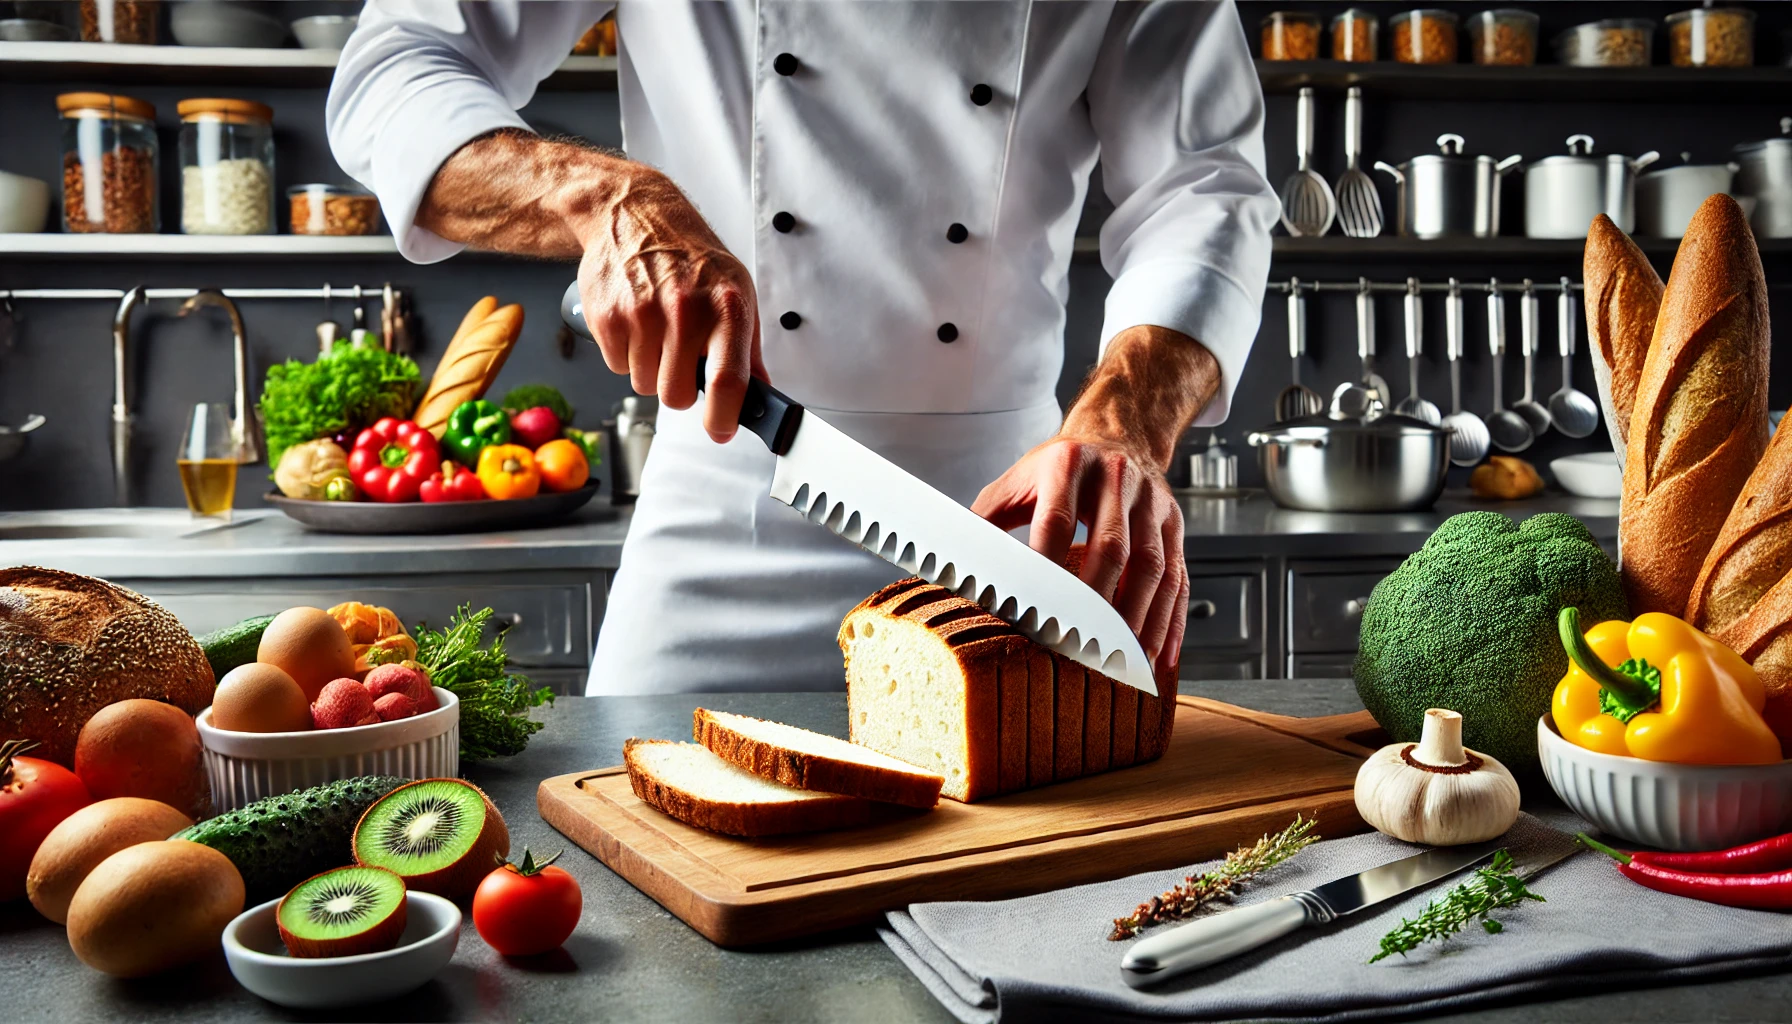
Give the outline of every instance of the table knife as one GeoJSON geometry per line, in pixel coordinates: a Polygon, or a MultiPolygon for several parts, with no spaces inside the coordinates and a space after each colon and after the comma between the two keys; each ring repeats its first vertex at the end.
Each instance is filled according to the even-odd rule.
{"type": "MultiPolygon", "coordinates": [[[[1158,693],[1152,668],[1135,634],[1113,606],[1076,577],[993,524],[855,440],[762,381],[751,378],[738,423],[762,439],[777,458],[769,495],[812,521],[910,573],[974,601],[1041,644],[1089,668],[1151,695],[1158,693]]],[[[562,304],[563,320],[579,335],[590,338],[575,284],[567,289],[562,304]]],[[[699,363],[699,386],[707,378],[699,363]]]]}
{"type": "MultiPolygon", "coordinates": [[[[1253,950],[1305,927],[1323,925],[1450,876],[1487,860],[1506,845],[1500,839],[1466,846],[1437,848],[1295,893],[1186,924],[1149,937],[1134,945],[1124,956],[1120,973],[1133,988],[1144,988],[1253,950]]],[[[1526,878],[1576,852],[1578,846],[1570,842],[1525,860],[1518,868],[1526,878]]]]}

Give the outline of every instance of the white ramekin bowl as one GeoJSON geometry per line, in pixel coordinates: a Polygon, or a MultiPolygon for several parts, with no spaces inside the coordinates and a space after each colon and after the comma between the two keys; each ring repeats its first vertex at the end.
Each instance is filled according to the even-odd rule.
{"type": "Polygon", "coordinates": [[[275,733],[251,733],[220,730],[210,725],[211,709],[202,710],[197,719],[216,812],[232,810],[257,800],[344,779],[367,775],[388,775],[414,779],[458,776],[458,700],[452,692],[434,686],[438,709],[408,718],[351,728],[275,733]]]}
{"type": "Polygon", "coordinates": [[[337,1008],[380,1001],[405,994],[427,983],[450,962],[457,945],[463,915],[452,901],[428,893],[407,892],[406,927],[396,948],[375,953],[323,958],[296,958],[287,954],[275,922],[278,898],[247,910],[227,925],[221,940],[230,972],[249,991],[276,1004],[298,1008],[337,1008]]]}
{"type": "Polygon", "coordinates": [[[1550,715],[1540,717],[1537,732],[1542,769],[1555,792],[1573,811],[1606,832],[1640,844],[1665,850],[1694,851],[1721,849],[1792,831],[1792,759],[1768,765],[1724,766],[1677,764],[1595,752],[1571,743],[1557,731],[1550,715]]]}

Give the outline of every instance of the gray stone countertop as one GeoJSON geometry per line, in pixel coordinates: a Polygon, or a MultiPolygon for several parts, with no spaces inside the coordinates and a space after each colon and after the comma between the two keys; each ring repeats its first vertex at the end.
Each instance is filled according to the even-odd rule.
{"type": "MultiPolygon", "coordinates": [[[[476,534],[360,536],[312,532],[273,510],[241,511],[228,525],[192,527],[184,510],[132,509],[0,514],[0,566],[33,564],[116,579],[368,575],[504,572],[535,569],[615,569],[633,512],[593,503],[562,524],[541,528],[476,534]],[[104,531],[109,525],[132,524],[140,530],[134,536],[66,536],[67,529],[83,524],[104,531]]],[[[1221,498],[1180,494],[1186,522],[1185,556],[1193,561],[1269,557],[1398,557],[1417,550],[1437,525],[1454,513],[1478,509],[1500,511],[1519,519],[1541,512],[1566,512],[1581,518],[1599,538],[1616,537],[1618,502],[1549,493],[1520,502],[1486,502],[1462,492],[1447,492],[1433,510],[1418,513],[1354,514],[1300,512],[1277,507],[1262,491],[1221,498]]]]}
{"type": "MultiPolygon", "coordinates": [[[[453,962],[436,979],[408,997],[335,1013],[295,1013],[262,1001],[236,985],[219,955],[201,964],[153,979],[120,982],[88,970],[70,953],[62,929],[41,919],[24,902],[0,905],[0,992],[6,993],[7,1019],[23,1021],[164,1020],[183,1024],[243,1020],[458,1020],[754,1022],[923,1021],[947,1024],[953,1020],[870,930],[861,928],[754,951],[729,951],[715,947],[541,821],[534,808],[537,783],[544,777],[615,763],[626,736],[686,736],[692,707],[702,704],[844,735],[844,694],[805,693],[561,699],[547,714],[548,726],[515,758],[466,766],[466,774],[488,791],[507,818],[516,852],[526,845],[538,853],[566,849],[560,862],[583,886],[584,911],[578,930],[561,951],[525,961],[507,961],[493,953],[466,922],[453,962]]],[[[1438,1019],[1493,1024],[1540,1020],[1745,1021],[1785,1019],[1792,997],[1792,975],[1754,974],[1700,985],[1590,994],[1539,1003],[1514,1003],[1438,1019]]],[[[1347,680],[1276,680],[1193,684],[1201,694],[1272,712],[1320,716],[1361,709],[1347,680]]]]}

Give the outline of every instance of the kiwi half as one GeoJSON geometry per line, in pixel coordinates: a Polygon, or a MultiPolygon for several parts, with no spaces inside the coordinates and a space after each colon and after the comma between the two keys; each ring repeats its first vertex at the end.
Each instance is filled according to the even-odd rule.
{"type": "Polygon", "coordinates": [[[509,834],[501,814],[480,789],[460,779],[429,779],[402,786],[370,805],[356,826],[352,849],[358,864],[389,869],[402,877],[407,888],[454,898],[471,895],[481,881],[509,852],[509,834]]]}
{"type": "Polygon", "coordinates": [[[393,871],[378,867],[350,866],[330,870],[302,882],[283,897],[275,913],[278,930],[291,955],[300,958],[338,957],[389,950],[397,945],[406,925],[407,898],[404,881],[393,871]]]}

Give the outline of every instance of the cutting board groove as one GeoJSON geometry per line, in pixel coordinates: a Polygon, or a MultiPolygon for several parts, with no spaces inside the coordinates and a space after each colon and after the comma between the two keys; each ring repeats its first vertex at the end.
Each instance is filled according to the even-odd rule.
{"type": "Polygon", "coordinates": [[[543,818],[702,934],[727,947],[761,944],[875,920],[885,911],[923,900],[1004,898],[1205,860],[1287,824],[1297,812],[1318,818],[1320,832],[1332,837],[1362,830],[1351,793],[1356,769],[1372,749],[1360,743],[1375,727],[1366,713],[1317,719],[1287,718],[1184,695],[1178,699],[1176,729],[1163,759],[1143,765],[967,805],[945,800],[931,813],[892,808],[868,825],[841,831],[752,839],[721,836],[685,825],[638,801],[621,766],[545,779],[537,796],[543,818]]]}

